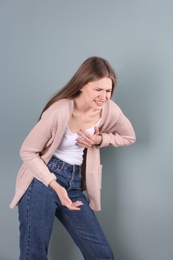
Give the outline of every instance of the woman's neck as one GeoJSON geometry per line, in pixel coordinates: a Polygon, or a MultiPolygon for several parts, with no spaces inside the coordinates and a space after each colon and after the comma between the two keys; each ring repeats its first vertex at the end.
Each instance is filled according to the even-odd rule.
{"type": "Polygon", "coordinates": [[[90,107],[86,104],[85,103],[82,99],[79,98],[81,97],[78,97],[74,99],[74,112],[79,114],[82,115],[80,114],[96,115],[100,114],[101,116],[101,110],[92,108],[93,107],[90,107]]]}

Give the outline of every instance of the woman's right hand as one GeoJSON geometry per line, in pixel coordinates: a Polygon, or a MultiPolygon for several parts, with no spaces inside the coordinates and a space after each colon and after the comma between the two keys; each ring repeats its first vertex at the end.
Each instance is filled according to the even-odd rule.
{"type": "Polygon", "coordinates": [[[53,188],[57,194],[60,200],[62,205],[67,207],[68,209],[73,210],[80,210],[79,206],[81,206],[84,204],[80,201],[78,201],[72,202],[68,196],[68,194],[65,188],[60,185],[54,180],[48,185],[53,188]]]}

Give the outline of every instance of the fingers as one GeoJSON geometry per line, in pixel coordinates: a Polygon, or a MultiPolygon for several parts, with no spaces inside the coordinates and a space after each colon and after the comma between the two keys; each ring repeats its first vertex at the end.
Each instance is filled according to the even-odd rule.
{"type": "Polygon", "coordinates": [[[78,208],[84,204],[80,201],[78,201],[72,202],[68,195],[67,190],[56,182],[51,182],[51,186],[56,192],[60,200],[62,205],[66,207],[70,210],[80,210],[80,208],[78,208]]]}
{"type": "Polygon", "coordinates": [[[72,205],[75,210],[80,210],[80,208],[78,208],[84,204],[80,201],[75,201],[77,202],[73,202],[72,205]]]}
{"type": "Polygon", "coordinates": [[[97,127],[93,128],[95,129],[95,133],[93,134],[98,135],[99,135],[99,128],[97,127]]]}
{"type": "Polygon", "coordinates": [[[80,210],[79,206],[81,206],[84,204],[80,201],[78,201],[72,202],[68,196],[66,192],[65,196],[62,197],[61,200],[62,205],[67,207],[68,209],[73,210],[80,210]]]}
{"type": "Polygon", "coordinates": [[[80,129],[82,130],[78,131],[78,135],[81,137],[76,139],[76,144],[81,146],[84,147],[90,147],[94,144],[94,140],[93,135],[92,135],[85,130],[84,129],[80,129]]]}
{"type": "Polygon", "coordinates": [[[78,131],[78,134],[80,137],[76,139],[76,144],[80,146],[88,148],[95,144],[98,145],[100,142],[100,136],[99,136],[100,134],[99,129],[98,127],[94,127],[95,133],[94,131],[94,135],[92,135],[87,131],[83,129],[80,129],[80,131],[78,131]]]}
{"type": "Polygon", "coordinates": [[[66,207],[70,210],[80,210],[80,208],[78,208],[84,204],[80,201],[78,201],[72,202],[68,195],[68,194],[65,188],[59,185],[57,186],[58,188],[56,190],[58,196],[60,200],[62,205],[66,207]]]}
{"type": "Polygon", "coordinates": [[[82,209],[78,208],[84,204],[80,201],[76,201],[76,202],[67,203],[66,206],[64,203],[64,207],[65,206],[70,210],[80,210],[82,209]]]}
{"type": "Polygon", "coordinates": [[[72,203],[74,205],[72,206],[78,207],[83,205],[83,202],[81,201],[76,201],[72,203]]]}

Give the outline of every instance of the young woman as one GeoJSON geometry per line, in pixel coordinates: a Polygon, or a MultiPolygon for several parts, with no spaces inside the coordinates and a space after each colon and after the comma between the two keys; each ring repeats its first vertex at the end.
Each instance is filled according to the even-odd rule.
{"type": "Polygon", "coordinates": [[[133,127],[121,110],[111,99],[116,83],[116,79],[114,71],[110,65],[105,59],[98,57],[90,57],[80,67],[65,87],[60,90],[46,105],[37,123],[26,138],[22,145],[20,152],[23,164],[18,174],[16,182],[16,192],[10,206],[13,209],[17,204],[19,211],[20,233],[20,260],[47,260],[48,247],[53,226],[54,218],[56,216],[67,230],[82,253],[84,258],[88,260],[95,259],[114,259],[113,253],[97,220],[94,211],[100,210],[101,171],[99,148],[107,146],[124,146],[129,145],[135,142],[135,135],[133,127]],[[86,190],[87,197],[82,193],[86,190]]]}

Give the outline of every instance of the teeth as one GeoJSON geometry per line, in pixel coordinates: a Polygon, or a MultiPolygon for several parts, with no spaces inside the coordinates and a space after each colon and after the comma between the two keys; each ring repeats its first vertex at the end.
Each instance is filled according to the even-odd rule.
{"type": "Polygon", "coordinates": [[[100,101],[96,101],[96,102],[98,105],[102,105],[104,103],[100,101]]]}

